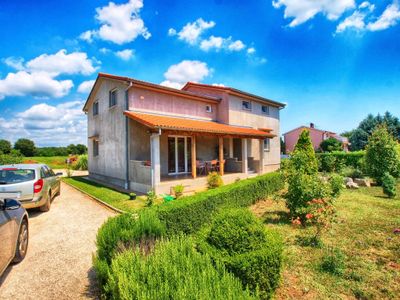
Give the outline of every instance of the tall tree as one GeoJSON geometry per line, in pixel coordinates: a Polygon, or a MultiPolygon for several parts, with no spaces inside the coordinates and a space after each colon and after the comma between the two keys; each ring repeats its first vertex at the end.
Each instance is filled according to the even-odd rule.
{"type": "Polygon", "coordinates": [[[22,138],[20,139],[19,139],[15,142],[14,147],[15,150],[19,150],[21,154],[27,157],[29,157],[34,156],[35,152],[35,145],[33,141],[28,139],[22,138]]]}
{"type": "Polygon", "coordinates": [[[8,140],[2,139],[0,141],[0,152],[4,154],[8,154],[10,153],[12,149],[12,145],[11,144],[8,140]]]}

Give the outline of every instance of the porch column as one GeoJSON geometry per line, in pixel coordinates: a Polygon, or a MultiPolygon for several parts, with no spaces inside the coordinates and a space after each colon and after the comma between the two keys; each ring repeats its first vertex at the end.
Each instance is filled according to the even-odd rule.
{"type": "Polygon", "coordinates": [[[152,188],[155,189],[159,185],[161,180],[160,167],[160,135],[158,134],[153,134],[150,136],[151,160],[151,172],[152,188]]]}
{"type": "Polygon", "coordinates": [[[223,137],[219,137],[219,157],[220,171],[220,175],[224,175],[224,164],[223,159],[224,161],[223,148],[223,137]]]}
{"type": "Polygon", "coordinates": [[[234,157],[233,148],[233,138],[229,138],[229,158],[233,158],[234,157]]]}
{"type": "Polygon", "coordinates": [[[247,140],[248,139],[244,138],[242,140],[242,173],[248,174],[248,165],[247,144],[247,140]]]}
{"type": "Polygon", "coordinates": [[[259,157],[260,155],[259,162],[259,173],[260,175],[263,174],[264,164],[264,140],[260,139],[259,140],[259,157]]]}
{"type": "Polygon", "coordinates": [[[191,164],[192,174],[192,178],[196,178],[197,176],[196,159],[196,136],[192,136],[191,139],[191,164]]]}

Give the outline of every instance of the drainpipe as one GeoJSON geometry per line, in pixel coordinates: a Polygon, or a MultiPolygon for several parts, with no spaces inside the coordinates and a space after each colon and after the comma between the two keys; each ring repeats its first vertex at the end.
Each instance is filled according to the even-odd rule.
{"type": "MultiPolygon", "coordinates": [[[[125,118],[125,153],[126,172],[125,177],[125,189],[128,190],[130,189],[129,170],[129,119],[126,115],[125,118]]],[[[128,86],[125,91],[125,110],[128,111],[129,109],[129,90],[132,86],[132,82],[130,81],[128,86]]]]}
{"type": "Polygon", "coordinates": [[[151,180],[152,188],[155,192],[155,185],[156,181],[155,178],[154,169],[155,165],[154,165],[152,141],[152,137],[161,136],[162,132],[161,128],[158,128],[158,132],[156,133],[152,133],[150,137],[151,145],[150,144],[150,149],[151,167],[151,180]]]}

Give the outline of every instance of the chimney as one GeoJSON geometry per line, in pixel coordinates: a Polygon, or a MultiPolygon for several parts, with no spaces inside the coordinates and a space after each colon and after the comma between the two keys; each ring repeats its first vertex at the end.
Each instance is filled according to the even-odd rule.
{"type": "Polygon", "coordinates": [[[310,123],[310,128],[315,128],[315,127],[314,123],[310,123]]]}

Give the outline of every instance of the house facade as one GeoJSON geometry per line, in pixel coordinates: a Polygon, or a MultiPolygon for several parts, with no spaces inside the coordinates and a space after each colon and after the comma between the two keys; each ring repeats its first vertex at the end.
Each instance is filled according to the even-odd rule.
{"type": "Polygon", "coordinates": [[[125,189],[143,192],[153,189],[158,193],[169,193],[171,186],[182,184],[194,189],[206,184],[205,175],[212,170],[219,171],[226,183],[241,178],[276,170],[280,167],[279,114],[284,104],[231,88],[192,83],[188,83],[180,90],[166,87],[125,77],[99,73],[97,78],[83,109],[88,118],[88,141],[89,175],[93,179],[105,182],[125,189]]]}
{"type": "Polygon", "coordinates": [[[291,153],[294,149],[300,135],[303,130],[308,130],[310,133],[310,137],[315,151],[320,148],[320,144],[325,140],[329,138],[334,138],[342,143],[343,150],[347,152],[349,148],[349,142],[347,138],[341,136],[336,133],[328,131],[315,128],[315,125],[311,122],[309,126],[301,126],[285,133],[284,138],[286,149],[286,153],[291,153]]]}

